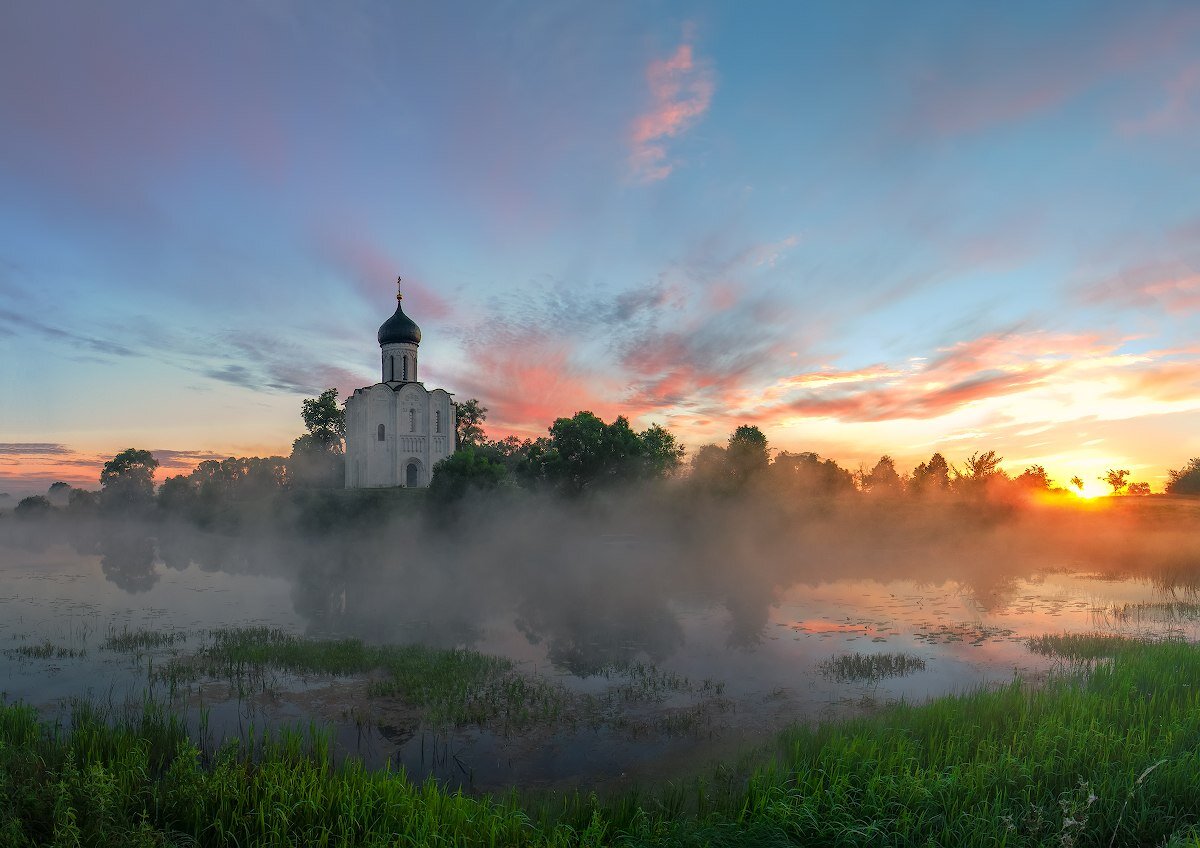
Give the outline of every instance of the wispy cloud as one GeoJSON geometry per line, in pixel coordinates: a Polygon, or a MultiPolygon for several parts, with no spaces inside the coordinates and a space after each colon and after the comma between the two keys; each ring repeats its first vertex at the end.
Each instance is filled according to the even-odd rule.
{"type": "Polygon", "coordinates": [[[73,453],[70,448],[62,444],[52,443],[0,443],[0,455],[27,455],[31,456],[60,455],[68,455],[73,453]]]}
{"type": "Polygon", "coordinates": [[[694,56],[694,45],[685,41],[668,58],[652,61],[645,72],[651,98],[649,108],[636,118],[630,132],[630,170],[635,180],[646,183],[665,179],[675,166],[668,153],[668,142],[693,126],[709,108],[715,89],[714,75],[710,67],[694,56]]]}

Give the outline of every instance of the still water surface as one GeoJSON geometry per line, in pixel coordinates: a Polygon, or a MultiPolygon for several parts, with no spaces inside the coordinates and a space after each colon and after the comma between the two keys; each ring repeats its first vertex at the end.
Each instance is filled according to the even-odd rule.
{"type": "MultiPolygon", "coordinates": [[[[212,684],[189,697],[193,715],[203,703],[215,734],[246,734],[251,724],[313,720],[333,725],[341,752],[478,790],[509,786],[599,786],[678,773],[761,742],[788,723],[849,715],[898,698],[913,701],[1046,673],[1056,661],[1029,652],[1025,639],[1049,633],[1104,633],[1200,641],[1200,610],[1189,593],[1134,575],[1097,574],[1083,563],[1047,565],[991,585],[922,579],[804,574],[804,581],[715,598],[685,591],[662,598],[647,589],[603,598],[584,587],[556,593],[554,601],[472,604],[465,613],[441,595],[433,603],[380,605],[380,587],[340,578],[335,570],[315,577],[284,568],[258,567],[244,555],[235,571],[174,558],[168,567],[152,540],[125,562],[118,552],[81,553],[65,543],[0,546],[0,687],[6,699],[32,703],[50,715],[64,714],[69,699],[82,694],[116,706],[139,703],[147,687],[147,668],[199,645],[210,629],[261,625],[319,638],[354,636],[377,641],[423,640],[442,647],[461,646],[514,659],[529,674],[549,676],[580,692],[602,693],[613,681],[599,671],[615,662],[645,662],[695,681],[719,681],[722,694],[705,708],[704,721],[677,734],[607,728],[531,733],[509,738],[478,727],[435,732],[413,715],[355,721],[354,711],[364,700],[362,682],[279,675],[270,696],[231,697],[227,687],[212,684]],[[902,652],[925,661],[922,671],[875,681],[841,681],[822,671],[821,662],[850,653],[902,652]],[[187,638],[168,647],[131,655],[103,648],[107,636],[141,629],[183,633],[187,638]],[[47,644],[65,650],[49,657],[30,656],[19,648],[47,644]]],[[[621,570],[629,541],[620,540],[588,567],[621,570]]],[[[680,696],[656,709],[695,706],[696,699],[680,696]]]]}

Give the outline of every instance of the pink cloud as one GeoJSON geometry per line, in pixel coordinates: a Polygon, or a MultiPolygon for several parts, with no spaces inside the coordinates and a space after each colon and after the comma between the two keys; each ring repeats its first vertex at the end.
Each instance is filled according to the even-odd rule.
{"type": "Polygon", "coordinates": [[[630,133],[630,170],[636,180],[645,183],[666,179],[675,166],[668,158],[667,141],[678,136],[695,124],[709,108],[715,88],[713,74],[707,66],[694,58],[692,45],[684,42],[669,58],[652,61],[645,72],[651,98],[650,107],[634,120],[630,133]]]}
{"type": "Polygon", "coordinates": [[[1136,306],[1158,306],[1171,314],[1187,314],[1200,310],[1200,275],[1191,264],[1183,261],[1165,262],[1159,261],[1128,268],[1113,276],[1085,288],[1083,292],[1084,299],[1093,303],[1103,303],[1112,302],[1136,306]]]}

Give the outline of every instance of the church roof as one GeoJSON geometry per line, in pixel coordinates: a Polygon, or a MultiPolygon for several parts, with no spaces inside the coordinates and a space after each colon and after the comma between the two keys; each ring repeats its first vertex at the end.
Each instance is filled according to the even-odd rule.
{"type": "Polygon", "coordinates": [[[406,343],[419,344],[421,339],[421,331],[417,324],[403,312],[402,305],[398,296],[396,310],[394,314],[380,326],[377,338],[380,345],[396,343],[406,343]]]}

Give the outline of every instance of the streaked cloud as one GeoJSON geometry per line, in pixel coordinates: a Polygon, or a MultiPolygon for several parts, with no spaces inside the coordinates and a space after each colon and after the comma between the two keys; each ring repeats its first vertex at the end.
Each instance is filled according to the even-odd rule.
{"type": "Polygon", "coordinates": [[[710,67],[695,56],[694,44],[684,41],[669,57],[651,62],[645,73],[651,101],[647,109],[635,119],[630,131],[630,170],[635,180],[645,183],[661,180],[670,175],[676,163],[670,158],[668,143],[696,124],[709,108],[715,89],[715,77],[710,67]]]}

